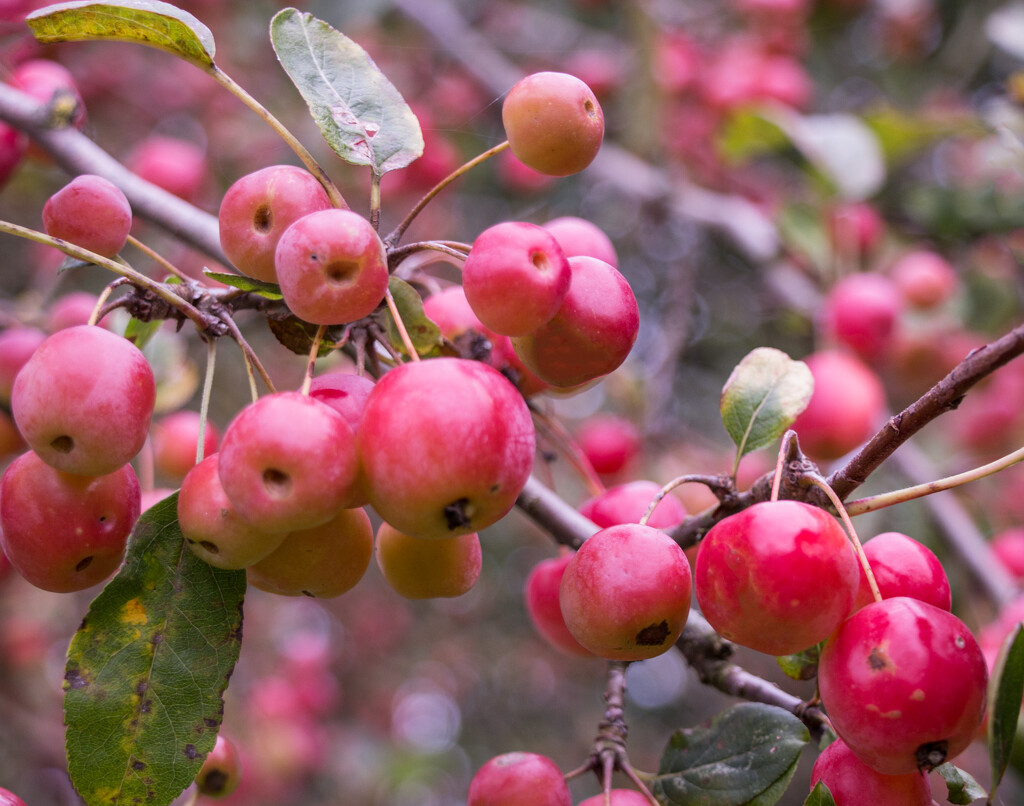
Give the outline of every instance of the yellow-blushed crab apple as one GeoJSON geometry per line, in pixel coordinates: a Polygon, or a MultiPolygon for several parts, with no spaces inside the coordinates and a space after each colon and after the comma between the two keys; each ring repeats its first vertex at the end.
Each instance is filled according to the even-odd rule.
{"type": "Polygon", "coordinates": [[[378,529],[375,544],[375,557],[379,568],[387,583],[400,595],[408,599],[453,598],[466,594],[475,584],[482,569],[482,555],[479,537],[475,532],[442,539],[423,539],[403,534],[384,521],[378,529]]]}

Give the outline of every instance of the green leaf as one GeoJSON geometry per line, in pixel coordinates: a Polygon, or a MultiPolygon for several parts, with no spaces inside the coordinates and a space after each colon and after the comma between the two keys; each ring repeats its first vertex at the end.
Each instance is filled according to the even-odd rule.
{"type": "Polygon", "coordinates": [[[281,10],[272,20],[270,30],[272,43],[280,62],[306,102],[314,119],[331,148],[343,159],[353,164],[370,166],[379,175],[408,165],[423,154],[424,141],[418,120],[398,91],[359,45],[323,21],[293,8],[281,10]]]}
{"type": "MultiPolygon", "coordinates": [[[[298,355],[308,356],[319,326],[304,321],[292,315],[284,317],[272,317],[267,319],[268,326],[275,337],[282,345],[298,355]]],[[[323,357],[338,347],[345,330],[345,325],[328,327],[319,346],[317,356],[323,357]]]]}
{"type": "Polygon", "coordinates": [[[722,712],[706,727],[676,731],[663,754],[659,771],[653,783],[653,793],[663,804],[683,806],[770,806],[780,799],[795,771],[801,750],[809,740],[808,730],[801,721],[784,709],[758,703],[741,703],[722,712]]]}
{"type": "Polygon", "coordinates": [[[1024,694],[1024,624],[1018,624],[1016,628],[1004,641],[998,654],[988,686],[988,718],[987,733],[991,771],[991,788],[994,795],[1010,761],[1024,694]]]}
{"type": "MultiPolygon", "coordinates": [[[[391,276],[389,280],[389,288],[400,316],[416,351],[422,357],[436,350],[443,343],[439,326],[426,316],[421,297],[411,285],[398,277],[391,276]]],[[[387,325],[388,337],[393,347],[403,353],[407,352],[390,309],[387,313],[387,325]]]]}
{"type": "Polygon", "coordinates": [[[804,802],[804,806],[838,806],[826,784],[822,781],[818,781],[814,788],[804,802]]]}
{"type": "Polygon", "coordinates": [[[802,681],[814,679],[817,673],[821,650],[824,644],[822,642],[799,653],[776,657],[777,664],[787,676],[793,679],[802,681]]]}
{"type": "Polygon", "coordinates": [[[720,406],[722,419],[727,431],[737,446],[737,460],[745,454],[769,444],[782,435],[806,407],[813,391],[813,377],[805,362],[792,360],[787,354],[774,348],[760,347],[752,351],[736,366],[723,388],[720,406]]]}
{"type": "Polygon", "coordinates": [[[945,781],[948,789],[948,801],[959,806],[965,806],[976,800],[988,797],[987,793],[969,773],[948,762],[935,768],[935,772],[939,773],[945,781]]]}
{"type": "Polygon", "coordinates": [[[138,349],[143,349],[160,328],[163,322],[159,319],[148,322],[144,322],[133,317],[129,319],[124,332],[125,338],[132,342],[138,349]]]}
{"type": "Polygon", "coordinates": [[[279,285],[258,280],[241,275],[208,271],[204,271],[204,275],[220,283],[248,292],[252,292],[271,300],[278,301],[284,299],[279,285]]]}
{"type": "Polygon", "coordinates": [[[746,161],[784,148],[790,144],[787,136],[775,123],[769,120],[755,108],[742,108],[729,116],[717,139],[718,150],[726,161],[732,164],[740,164],[746,161]]]}
{"type": "Polygon", "coordinates": [[[85,0],[47,6],[28,15],[26,21],[36,39],[43,44],[72,41],[105,40],[132,42],[164,50],[204,68],[212,66],[216,46],[211,31],[194,16],[168,3],[155,0],[125,0],[115,3],[94,2],[85,0]]]}
{"type": "Polygon", "coordinates": [[[225,571],[206,564],[187,548],[176,521],[177,494],[152,507],[137,523],[130,539],[125,564],[91,605],[68,650],[64,684],[67,756],[71,781],[89,806],[127,806],[133,804],[167,806],[193,781],[215,741],[223,715],[223,693],[240,651],[245,571],[225,571]]]}

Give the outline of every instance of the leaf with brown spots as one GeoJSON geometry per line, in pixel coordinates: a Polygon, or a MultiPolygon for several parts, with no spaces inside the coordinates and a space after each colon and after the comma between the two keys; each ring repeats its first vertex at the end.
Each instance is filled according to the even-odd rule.
{"type": "Polygon", "coordinates": [[[130,539],[125,565],[93,602],[69,648],[64,681],[67,762],[73,784],[89,806],[126,806],[136,804],[169,805],[196,777],[207,754],[212,750],[223,713],[223,694],[240,649],[243,596],[246,584],[245,571],[224,571],[208,565],[186,548],[176,520],[177,495],[171,496],[150,509],[138,521],[130,539]]]}

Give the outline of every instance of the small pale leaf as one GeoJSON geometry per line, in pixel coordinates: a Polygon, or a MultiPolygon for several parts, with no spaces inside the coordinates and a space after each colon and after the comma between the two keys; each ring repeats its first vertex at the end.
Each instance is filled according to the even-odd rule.
{"type": "Polygon", "coordinates": [[[806,799],[803,806],[838,806],[826,784],[822,781],[818,781],[814,788],[806,799]]]}
{"type": "Polygon", "coordinates": [[[778,665],[787,676],[795,680],[810,680],[816,678],[821,650],[824,644],[819,644],[795,654],[776,657],[778,665]]]}
{"type": "Polygon", "coordinates": [[[988,721],[987,732],[991,771],[991,786],[993,796],[1010,761],[1017,729],[1024,691],[1024,624],[1018,624],[1016,628],[1005,640],[998,655],[988,686],[988,721]]]}
{"type": "MultiPolygon", "coordinates": [[[[389,290],[415,349],[421,357],[437,350],[443,341],[438,325],[426,316],[421,297],[411,285],[399,278],[392,276],[389,280],[389,290]]],[[[406,349],[393,317],[389,309],[387,316],[388,338],[394,348],[404,353],[406,349]]]]}
{"type": "Polygon", "coordinates": [[[813,376],[804,362],[791,359],[787,354],[774,348],[760,347],[748,354],[733,370],[723,389],[720,406],[723,424],[736,445],[738,457],[769,444],[782,435],[807,405],[813,391],[813,376]]]}
{"type": "Polygon", "coordinates": [[[323,21],[292,7],[275,14],[270,27],[272,44],[282,66],[300,92],[326,141],[341,158],[353,164],[369,166],[379,175],[406,166],[423,154],[424,141],[418,120],[398,91],[381,71],[362,47],[323,21]]]}
{"type": "Polygon", "coordinates": [[[677,731],[672,737],[663,754],[659,771],[653,783],[653,792],[660,802],[670,806],[770,806],[780,799],[795,771],[801,750],[809,740],[808,730],[799,719],[784,709],[758,703],[742,703],[726,710],[713,719],[709,726],[677,731]]]}
{"type": "Polygon", "coordinates": [[[945,781],[948,789],[948,802],[960,806],[966,806],[974,801],[987,797],[987,793],[969,773],[948,762],[935,768],[935,772],[939,773],[945,781]]]}
{"type": "Polygon", "coordinates": [[[144,322],[133,317],[129,319],[125,329],[124,336],[138,348],[143,349],[164,323],[159,319],[148,322],[144,322]]]}
{"type": "Polygon", "coordinates": [[[139,519],[132,533],[124,566],[91,605],[68,650],[64,684],[68,768],[73,784],[89,806],[125,806],[132,803],[167,806],[192,782],[214,744],[223,716],[223,695],[240,650],[245,571],[223,571],[205,563],[186,546],[177,523],[177,494],[156,504],[139,519]]]}
{"type": "Polygon", "coordinates": [[[284,299],[279,285],[266,282],[240,275],[209,271],[204,271],[205,276],[216,281],[244,291],[255,293],[268,299],[278,301],[284,299]]]}
{"type": "Polygon", "coordinates": [[[215,49],[214,39],[210,30],[194,16],[168,3],[157,0],[123,0],[115,3],[84,0],[47,6],[28,15],[26,21],[36,39],[43,44],[72,41],[105,40],[132,42],[164,50],[204,68],[212,66],[215,49]]]}

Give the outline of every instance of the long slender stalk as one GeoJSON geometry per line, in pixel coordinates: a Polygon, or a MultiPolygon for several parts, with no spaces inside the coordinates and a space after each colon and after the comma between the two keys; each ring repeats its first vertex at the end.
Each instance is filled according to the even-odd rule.
{"type": "Polygon", "coordinates": [[[200,418],[196,452],[196,465],[204,460],[205,438],[214,376],[216,355],[216,339],[209,339],[207,343],[207,361],[200,405],[200,418]]]}

